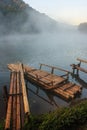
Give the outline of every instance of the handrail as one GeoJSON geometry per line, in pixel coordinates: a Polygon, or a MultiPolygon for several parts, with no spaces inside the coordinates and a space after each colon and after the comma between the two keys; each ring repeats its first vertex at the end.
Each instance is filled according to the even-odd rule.
{"type": "Polygon", "coordinates": [[[49,65],[40,63],[40,70],[42,66],[46,66],[47,67],[52,68],[52,73],[54,69],[56,69],[64,72],[71,73],[73,73],[69,71],[58,67],[56,67],[49,65]]]}
{"type": "Polygon", "coordinates": [[[82,62],[87,63],[87,60],[82,60],[84,59],[77,58],[78,61],[82,62]]]}

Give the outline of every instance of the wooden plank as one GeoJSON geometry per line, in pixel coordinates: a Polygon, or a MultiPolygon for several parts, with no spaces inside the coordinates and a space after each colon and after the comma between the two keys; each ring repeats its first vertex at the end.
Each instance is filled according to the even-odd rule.
{"type": "Polygon", "coordinates": [[[78,86],[76,85],[72,88],[70,88],[72,92],[73,91],[76,93],[80,93],[81,92],[81,88],[78,86]]]}
{"type": "MultiPolygon", "coordinates": [[[[12,112],[12,96],[9,96],[8,101],[7,113],[6,116],[5,129],[6,130],[10,129],[11,116],[12,112]]],[[[10,95],[13,91],[13,81],[14,73],[12,71],[11,75],[10,88],[10,93],[9,91],[10,95]]]]}
{"type": "Polygon", "coordinates": [[[66,88],[63,88],[64,91],[66,91],[66,90],[71,88],[75,86],[75,84],[71,83],[72,84],[68,86],[68,84],[66,88]]]}
{"type": "Polygon", "coordinates": [[[69,95],[74,95],[74,93],[71,89],[70,91],[69,88],[72,84],[73,83],[68,82],[66,83],[62,86],[59,88],[62,88],[60,89],[69,93],[69,95]]]}
{"type": "Polygon", "coordinates": [[[58,82],[54,85],[51,87],[45,89],[47,90],[51,90],[56,89],[63,85],[65,81],[66,83],[67,81],[67,79],[63,79],[62,81],[58,82]]]}
{"type": "Polygon", "coordinates": [[[77,58],[78,61],[82,62],[87,63],[87,60],[82,60],[84,59],[77,58]]]}

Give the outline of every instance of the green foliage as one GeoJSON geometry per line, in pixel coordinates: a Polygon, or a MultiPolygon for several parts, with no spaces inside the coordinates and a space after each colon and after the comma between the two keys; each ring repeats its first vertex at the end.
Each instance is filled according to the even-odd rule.
{"type": "Polygon", "coordinates": [[[30,119],[29,123],[25,125],[25,129],[28,130],[71,130],[69,129],[73,130],[77,130],[78,127],[86,123],[87,121],[87,101],[85,101],[81,102],[81,103],[70,108],[60,108],[54,112],[43,115],[37,117],[31,116],[30,119]]]}
{"type": "Polygon", "coordinates": [[[4,120],[3,120],[1,121],[0,122],[0,130],[4,130],[4,120]]]}

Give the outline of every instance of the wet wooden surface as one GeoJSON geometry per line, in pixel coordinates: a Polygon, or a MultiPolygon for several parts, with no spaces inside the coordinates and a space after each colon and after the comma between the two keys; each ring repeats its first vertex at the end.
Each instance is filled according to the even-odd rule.
{"type": "MultiPolygon", "coordinates": [[[[56,94],[62,98],[66,100],[69,100],[75,98],[77,94],[81,93],[81,87],[73,83],[69,82],[67,77],[67,73],[69,73],[69,71],[56,67],[51,66],[43,64],[41,64],[40,69],[36,69],[32,67],[24,65],[23,64],[23,68],[25,76],[26,79],[34,84],[38,85],[44,89],[50,92],[52,92],[56,94]],[[51,69],[51,73],[47,72],[48,71],[41,70],[42,65],[44,65],[53,69],[54,67],[54,69],[58,69],[62,71],[66,72],[66,77],[59,76],[52,73],[52,71],[51,69]]],[[[17,64],[12,64],[8,65],[9,69],[13,70],[14,71],[18,71],[18,69],[17,64]]]]}
{"type": "Polygon", "coordinates": [[[22,130],[23,126],[24,126],[24,122],[25,118],[28,118],[30,114],[30,110],[28,100],[26,88],[25,83],[24,77],[24,73],[22,67],[24,67],[20,64],[16,64],[18,65],[12,65],[11,71],[10,84],[10,88],[8,98],[8,103],[6,116],[5,129],[6,130],[10,129],[13,130],[22,130]]]}

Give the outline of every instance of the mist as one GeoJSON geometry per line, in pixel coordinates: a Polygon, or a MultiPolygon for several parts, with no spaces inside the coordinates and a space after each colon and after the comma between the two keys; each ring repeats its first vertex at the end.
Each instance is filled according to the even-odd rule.
{"type": "MultiPolygon", "coordinates": [[[[72,71],[70,64],[78,62],[76,61],[77,57],[79,57],[85,59],[87,58],[87,35],[78,31],[78,27],[58,22],[50,18],[46,15],[38,12],[30,7],[27,8],[27,9],[17,13],[14,12],[10,12],[6,14],[0,13],[0,58],[1,56],[0,65],[0,70],[1,74],[0,87],[4,86],[5,82],[9,87],[9,80],[10,78],[8,73],[2,73],[2,71],[6,72],[8,70],[7,68],[7,64],[19,62],[29,65],[36,68],[39,68],[39,63],[42,63],[66,69],[72,71]]],[[[29,101],[31,105],[32,113],[38,114],[43,113],[49,111],[53,109],[53,107],[48,105],[48,104],[29,92],[29,101]]],[[[52,95],[53,99],[56,101],[59,106],[68,104],[59,98],[52,95]]],[[[39,89],[39,94],[44,97],[48,100],[48,96],[47,95],[44,91],[40,90],[39,89]]],[[[86,95],[87,90],[84,89],[83,94],[82,92],[81,98],[87,97],[87,93],[86,95]]],[[[87,81],[87,80],[86,76],[82,73],[82,78],[87,81]]],[[[32,86],[29,82],[29,86],[32,88],[36,86],[32,86]]],[[[56,72],[57,75],[61,74],[61,72],[56,72]]],[[[70,79],[71,82],[74,79],[70,79]]]]}
{"type": "Polygon", "coordinates": [[[43,14],[33,9],[32,7],[28,6],[27,8],[21,11],[17,12],[13,12],[5,13],[1,12],[0,15],[0,55],[2,58],[3,59],[0,64],[1,68],[6,68],[6,65],[9,63],[13,63],[18,62],[18,61],[38,67],[38,64],[41,63],[45,63],[57,66],[62,66],[66,68],[68,68],[69,64],[73,61],[80,55],[83,57],[83,55],[86,56],[83,53],[84,50],[86,48],[86,44],[84,49],[82,45],[86,43],[86,35],[79,32],[76,26],[69,25],[65,23],[60,23],[49,17],[45,14],[43,14]],[[81,46],[81,50],[80,48],[81,46]]]}

